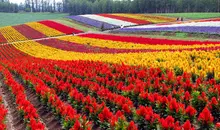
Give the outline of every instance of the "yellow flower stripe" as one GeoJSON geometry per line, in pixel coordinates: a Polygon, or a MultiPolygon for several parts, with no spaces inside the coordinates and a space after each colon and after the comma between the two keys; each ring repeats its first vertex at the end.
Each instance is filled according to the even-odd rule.
{"type": "Polygon", "coordinates": [[[144,20],[154,23],[159,23],[168,22],[172,22],[176,20],[175,18],[164,17],[162,16],[158,16],[143,14],[112,14],[118,16],[122,16],[126,17],[131,18],[142,20],[144,20]]]}
{"type": "Polygon", "coordinates": [[[40,32],[49,37],[63,35],[65,34],[59,31],[49,27],[45,25],[41,24],[37,22],[30,22],[25,24],[36,30],[40,32]]]}
{"type": "Polygon", "coordinates": [[[0,31],[1,33],[5,38],[8,42],[12,42],[19,41],[28,40],[28,39],[12,27],[11,26],[8,26],[0,28],[0,31]]]}
{"type": "Polygon", "coordinates": [[[97,39],[93,38],[89,38],[77,36],[68,36],[59,38],[58,39],[65,41],[73,42],[75,43],[87,45],[96,46],[105,48],[105,47],[109,48],[120,49],[144,49],[161,50],[168,50],[189,49],[204,48],[215,47],[219,47],[220,45],[220,44],[198,45],[158,45],[142,44],[138,44],[130,42],[123,42],[108,40],[97,39]]]}
{"type": "Polygon", "coordinates": [[[207,72],[211,72],[213,69],[215,72],[215,77],[219,76],[220,79],[220,66],[217,65],[220,63],[220,51],[208,51],[210,52],[202,51],[194,51],[172,52],[161,52],[139,53],[129,53],[109,54],[105,54],[101,53],[97,54],[91,53],[87,53],[71,52],[58,49],[46,46],[33,41],[28,41],[30,42],[26,42],[13,44],[15,47],[23,52],[35,57],[47,59],[60,60],[86,60],[101,61],[111,63],[120,63],[122,62],[129,65],[138,65],[150,67],[162,67],[170,69],[174,69],[174,67],[178,67],[182,69],[186,72],[194,72],[197,74],[203,75],[204,76],[207,72]],[[194,57],[196,58],[191,58],[194,57]]]}

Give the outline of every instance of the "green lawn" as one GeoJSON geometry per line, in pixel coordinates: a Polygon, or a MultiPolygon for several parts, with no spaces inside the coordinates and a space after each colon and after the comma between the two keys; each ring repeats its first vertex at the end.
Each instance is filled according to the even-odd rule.
{"type": "Polygon", "coordinates": [[[0,13],[0,27],[5,26],[20,24],[26,23],[27,22],[43,20],[48,19],[54,19],[61,18],[68,15],[69,14],[53,13],[0,13]]]}
{"type": "Polygon", "coordinates": [[[220,17],[220,13],[163,13],[159,14],[154,14],[157,15],[165,16],[172,17],[183,17],[189,19],[200,19],[213,18],[217,18],[218,17],[219,18],[220,17]]]}

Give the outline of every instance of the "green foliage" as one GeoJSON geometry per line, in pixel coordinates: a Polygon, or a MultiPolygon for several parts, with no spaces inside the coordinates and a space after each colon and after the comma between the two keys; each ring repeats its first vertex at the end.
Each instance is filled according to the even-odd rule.
{"type": "MultiPolygon", "coordinates": [[[[202,0],[198,1],[186,0],[69,0],[66,7],[64,7],[65,11],[68,12],[73,15],[83,14],[87,14],[108,13],[163,13],[184,12],[219,12],[219,7],[218,0],[202,0]]],[[[176,14],[171,14],[167,16],[177,17],[192,18],[198,19],[199,18],[203,18],[220,17],[219,13],[203,13],[202,15],[197,13],[188,15],[187,13],[183,13],[183,14],[178,13],[176,14]]]]}
{"type": "Polygon", "coordinates": [[[220,17],[220,13],[207,13],[203,12],[205,13],[169,13],[161,14],[157,14],[155,15],[159,15],[171,17],[181,17],[189,19],[196,19],[211,18],[220,17]]]}

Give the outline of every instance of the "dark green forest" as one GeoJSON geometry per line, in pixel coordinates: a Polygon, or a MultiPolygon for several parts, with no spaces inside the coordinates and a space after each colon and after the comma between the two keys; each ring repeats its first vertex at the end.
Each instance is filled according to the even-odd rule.
{"type": "Polygon", "coordinates": [[[17,12],[21,11],[30,12],[63,12],[73,14],[88,14],[93,13],[91,14],[102,13],[158,13],[191,12],[220,12],[220,0],[62,0],[62,2],[56,2],[56,0],[25,0],[25,3],[17,5],[17,4],[10,3],[10,1],[6,1],[0,0],[0,12],[17,12]]]}

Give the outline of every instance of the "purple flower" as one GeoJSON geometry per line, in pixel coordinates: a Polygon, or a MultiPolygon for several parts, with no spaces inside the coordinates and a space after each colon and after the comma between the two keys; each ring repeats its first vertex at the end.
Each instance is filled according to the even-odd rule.
{"type": "Polygon", "coordinates": [[[181,27],[163,27],[147,28],[125,28],[118,30],[121,32],[132,32],[147,31],[169,31],[182,32],[197,33],[201,33],[216,34],[220,34],[220,27],[208,27],[196,26],[198,27],[194,26],[183,26],[181,27]]]}
{"type": "Polygon", "coordinates": [[[118,27],[118,26],[110,24],[96,20],[88,18],[81,16],[77,15],[79,16],[67,16],[67,18],[69,18],[78,22],[86,24],[92,26],[99,28],[101,28],[102,24],[104,24],[104,29],[109,29],[118,27]]]}

